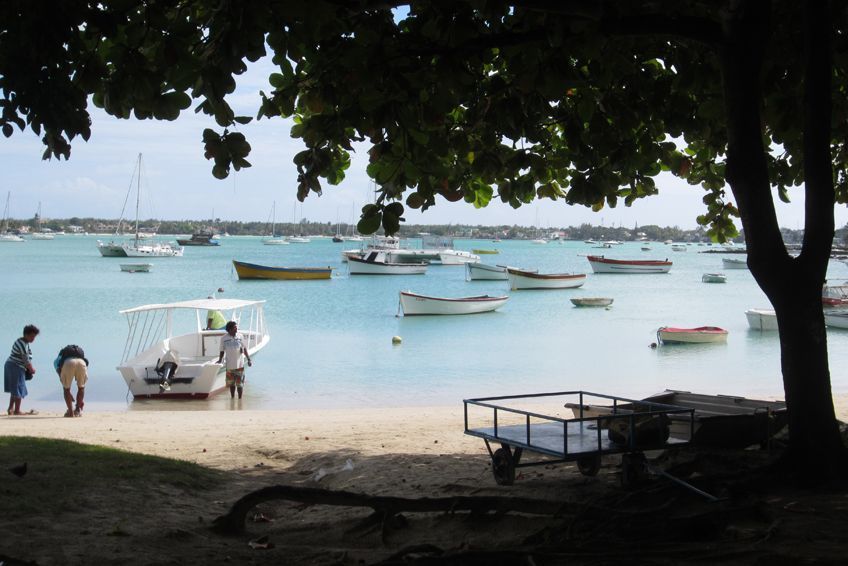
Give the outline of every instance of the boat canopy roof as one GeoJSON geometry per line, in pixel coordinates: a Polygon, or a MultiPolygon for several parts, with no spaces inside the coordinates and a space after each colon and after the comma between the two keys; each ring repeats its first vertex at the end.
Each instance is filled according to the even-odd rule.
{"type": "Polygon", "coordinates": [[[126,314],[145,311],[177,309],[206,310],[227,310],[242,309],[248,307],[264,304],[266,300],[249,300],[222,298],[207,299],[209,298],[180,301],[171,303],[153,304],[145,305],[119,311],[122,314],[126,314]]]}

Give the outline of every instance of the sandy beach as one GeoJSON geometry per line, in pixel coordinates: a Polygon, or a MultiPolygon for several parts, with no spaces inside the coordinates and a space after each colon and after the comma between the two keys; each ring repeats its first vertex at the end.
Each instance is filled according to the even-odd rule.
{"type": "MultiPolygon", "coordinates": [[[[472,521],[462,514],[410,514],[397,529],[384,526],[363,530],[362,521],[370,514],[367,509],[271,502],[257,506],[244,534],[236,538],[213,535],[209,528],[214,518],[227,512],[239,497],[264,486],[278,485],[346,491],[368,495],[414,498],[465,496],[488,496],[560,501],[571,510],[580,510],[588,502],[630,500],[619,485],[619,468],[615,458],[605,458],[599,474],[592,478],[581,475],[573,463],[521,468],[512,487],[497,486],[492,476],[490,460],[482,440],[464,435],[462,403],[449,407],[289,411],[159,411],[91,412],[80,418],[63,418],[61,413],[0,417],[0,434],[76,441],[191,462],[226,473],[226,483],[207,492],[187,492],[145,481],[116,486],[94,485],[79,496],[79,506],[66,511],[44,510],[46,516],[30,518],[24,531],[9,524],[6,532],[15,533],[0,545],[0,555],[35,560],[40,564],[84,564],[96,561],[105,564],[217,563],[248,563],[372,564],[420,544],[452,551],[475,548],[492,550],[500,545],[519,545],[548,525],[549,519],[528,515],[498,515],[472,521]],[[274,543],[262,551],[251,545],[258,539],[274,543]]],[[[790,520],[818,520],[820,516],[794,513],[794,495],[771,497],[770,503],[790,520]]],[[[22,481],[36,483],[53,477],[31,460],[31,471],[22,481]]],[[[834,396],[839,420],[848,420],[848,394],[834,396]]],[[[798,543],[790,537],[781,543],[782,552],[794,557],[798,543]]],[[[817,524],[797,527],[801,533],[823,528],[817,524]]],[[[671,487],[672,497],[686,496],[682,489],[671,487]]],[[[767,522],[760,530],[771,532],[767,522]]]]}
{"type": "MultiPolygon", "coordinates": [[[[69,440],[117,448],[140,453],[179,459],[223,470],[238,470],[261,465],[282,468],[311,455],[338,454],[342,465],[355,456],[466,454],[480,457],[486,454],[482,440],[464,435],[462,403],[446,407],[428,407],[278,411],[169,411],[87,412],[82,418],[64,419],[61,413],[44,412],[31,416],[2,416],[0,422],[0,431],[5,435],[30,436],[69,440]]],[[[848,393],[833,395],[838,420],[848,422],[848,393]]]]}

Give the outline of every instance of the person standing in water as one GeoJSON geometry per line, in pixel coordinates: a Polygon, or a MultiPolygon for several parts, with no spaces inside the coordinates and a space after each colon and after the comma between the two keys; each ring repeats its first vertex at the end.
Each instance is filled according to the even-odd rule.
{"type": "Polygon", "coordinates": [[[225,327],[226,333],[221,339],[219,358],[217,362],[220,364],[226,357],[226,384],[229,388],[232,399],[238,392],[238,398],[242,399],[244,379],[244,368],[243,359],[247,359],[247,365],[252,367],[252,361],[248,353],[245,343],[243,335],[237,332],[237,323],[233,321],[228,321],[225,327]]]}

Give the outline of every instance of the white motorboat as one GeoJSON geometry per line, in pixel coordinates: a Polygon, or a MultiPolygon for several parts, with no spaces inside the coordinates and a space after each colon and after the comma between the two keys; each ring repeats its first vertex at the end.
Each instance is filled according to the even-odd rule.
{"type": "Polygon", "coordinates": [[[707,283],[726,283],[727,277],[725,274],[719,273],[706,273],[702,275],[702,282],[707,283]]]}
{"type": "Polygon", "coordinates": [[[244,337],[246,348],[251,358],[269,343],[270,337],[266,328],[263,308],[265,300],[202,299],[163,304],[146,305],[120,311],[127,319],[129,330],[121,362],[118,368],[135,398],[176,398],[203,399],[225,388],[225,368],[217,362],[223,330],[205,330],[209,311],[220,311],[226,319],[236,321],[239,326],[238,332],[244,337]]]}
{"type": "Polygon", "coordinates": [[[508,275],[505,266],[494,266],[482,263],[466,263],[466,280],[508,280],[508,275]]]}
{"type": "Polygon", "coordinates": [[[570,299],[573,304],[578,307],[606,307],[611,305],[614,300],[613,298],[597,297],[582,297],[578,298],[574,298],[570,299]]]}
{"type": "Polygon", "coordinates": [[[382,252],[372,251],[361,257],[348,256],[348,262],[350,275],[402,275],[425,274],[428,265],[426,262],[416,263],[399,263],[388,261],[386,252],[382,252]]]}
{"type": "Polygon", "coordinates": [[[622,260],[606,258],[603,256],[588,255],[587,258],[592,268],[594,273],[616,273],[625,274],[648,273],[668,273],[672,266],[673,262],[667,260],[622,260]]]}
{"type": "Polygon", "coordinates": [[[520,270],[508,267],[507,271],[510,288],[512,290],[551,289],[557,289],[576,288],[582,286],[585,282],[586,278],[586,274],[565,273],[561,274],[541,274],[537,272],[520,270]]]}
{"type": "Polygon", "coordinates": [[[2,220],[2,224],[0,224],[0,242],[24,242],[25,240],[16,234],[9,232],[8,229],[9,205],[10,201],[10,190],[7,194],[7,197],[2,220]]]}
{"type": "Polygon", "coordinates": [[[480,256],[466,251],[458,250],[446,250],[439,252],[440,262],[444,265],[462,265],[475,263],[479,263],[480,259],[480,256]]]}
{"type": "Polygon", "coordinates": [[[822,290],[822,302],[824,307],[835,307],[840,308],[848,305],[848,285],[844,284],[836,285],[832,285],[824,284],[822,290]]]}
{"type": "Polygon", "coordinates": [[[401,291],[399,295],[399,308],[405,316],[420,315],[457,315],[474,314],[493,311],[505,304],[509,298],[508,296],[493,297],[488,295],[454,298],[435,297],[416,294],[409,291],[401,291]]]}
{"type": "Polygon", "coordinates": [[[778,325],[775,310],[771,309],[762,309],[755,308],[744,311],[750,328],[755,330],[766,331],[778,331],[778,325]]]}
{"type": "Polygon", "coordinates": [[[120,264],[120,268],[122,272],[127,272],[132,273],[141,272],[145,273],[149,272],[153,265],[149,263],[131,263],[129,264],[120,264]]]}
{"type": "Polygon", "coordinates": [[[725,343],[727,340],[728,331],[719,327],[709,326],[703,326],[692,328],[666,327],[660,327],[657,331],[657,336],[659,344],[679,344],[702,343],[725,343]]]}
{"type": "Polygon", "coordinates": [[[287,239],[289,243],[296,244],[310,243],[311,239],[307,237],[301,236],[291,236],[287,238],[287,239]]]}
{"type": "Polygon", "coordinates": [[[725,269],[748,269],[747,260],[743,259],[733,258],[722,258],[723,265],[725,269]]]}
{"type": "Polygon", "coordinates": [[[843,329],[848,329],[848,312],[844,311],[835,311],[831,312],[829,311],[824,313],[825,324],[829,327],[843,329]]]}

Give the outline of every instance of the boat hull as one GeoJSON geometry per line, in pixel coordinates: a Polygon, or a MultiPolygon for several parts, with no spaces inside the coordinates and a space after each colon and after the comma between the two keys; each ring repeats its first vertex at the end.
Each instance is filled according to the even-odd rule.
{"type": "Polygon", "coordinates": [[[748,269],[747,261],[733,258],[723,258],[722,261],[725,269],[748,269]]]}
{"type": "Polygon", "coordinates": [[[825,322],[826,326],[834,328],[848,329],[848,312],[830,313],[824,313],[825,322]]]}
{"type": "Polygon", "coordinates": [[[476,314],[493,311],[502,306],[508,301],[509,296],[493,297],[487,295],[472,297],[452,298],[430,297],[402,291],[400,295],[400,306],[405,316],[426,315],[459,315],[476,314]]]}
{"type": "Polygon", "coordinates": [[[447,250],[439,253],[439,259],[442,265],[462,265],[476,263],[480,262],[480,257],[478,255],[456,250],[447,250]]]}
{"type": "Polygon", "coordinates": [[[594,297],[584,297],[582,298],[574,298],[570,299],[573,304],[578,307],[604,307],[609,306],[613,303],[614,299],[610,298],[594,297]]]}
{"type": "Polygon", "coordinates": [[[142,272],[146,273],[149,272],[153,265],[148,263],[144,263],[142,264],[121,264],[120,267],[122,272],[130,272],[128,273],[142,272]]]}
{"type": "Polygon", "coordinates": [[[594,273],[640,274],[667,273],[670,271],[673,262],[665,260],[618,260],[606,258],[603,256],[586,256],[594,273]]]}
{"type": "Polygon", "coordinates": [[[123,245],[112,242],[105,243],[105,242],[98,241],[97,246],[102,257],[127,257],[126,251],[124,249],[123,245]]]}
{"type": "Polygon", "coordinates": [[[466,265],[467,275],[469,280],[508,280],[508,275],[505,267],[499,266],[495,266],[479,263],[468,263],[466,265]]]}
{"type": "Polygon", "coordinates": [[[586,278],[586,274],[542,274],[511,269],[507,268],[508,279],[511,290],[560,289],[576,288],[582,286],[585,282],[586,278]]]}
{"type": "Polygon", "coordinates": [[[416,275],[425,274],[427,269],[428,264],[424,263],[393,263],[381,261],[370,261],[360,258],[348,256],[349,271],[350,275],[416,275]]]}
{"type": "Polygon", "coordinates": [[[657,336],[660,343],[667,344],[681,344],[726,343],[728,331],[717,327],[682,328],[666,327],[660,327],[657,332],[657,336]]]}
{"type": "Polygon", "coordinates": [[[774,310],[766,309],[748,309],[745,313],[749,326],[751,329],[763,331],[778,331],[778,325],[776,315],[774,310]]]}
{"type": "Polygon", "coordinates": [[[322,268],[314,267],[296,268],[276,267],[240,262],[233,259],[233,264],[239,279],[297,280],[309,280],[330,279],[333,271],[330,267],[322,268]]]}
{"type": "Polygon", "coordinates": [[[126,257],[183,257],[183,247],[173,247],[169,244],[153,243],[155,244],[122,244],[126,257]]]}
{"type": "Polygon", "coordinates": [[[702,282],[707,283],[726,283],[726,279],[727,279],[726,275],[718,273],[707,273],[702,275],[702,282]]]}

